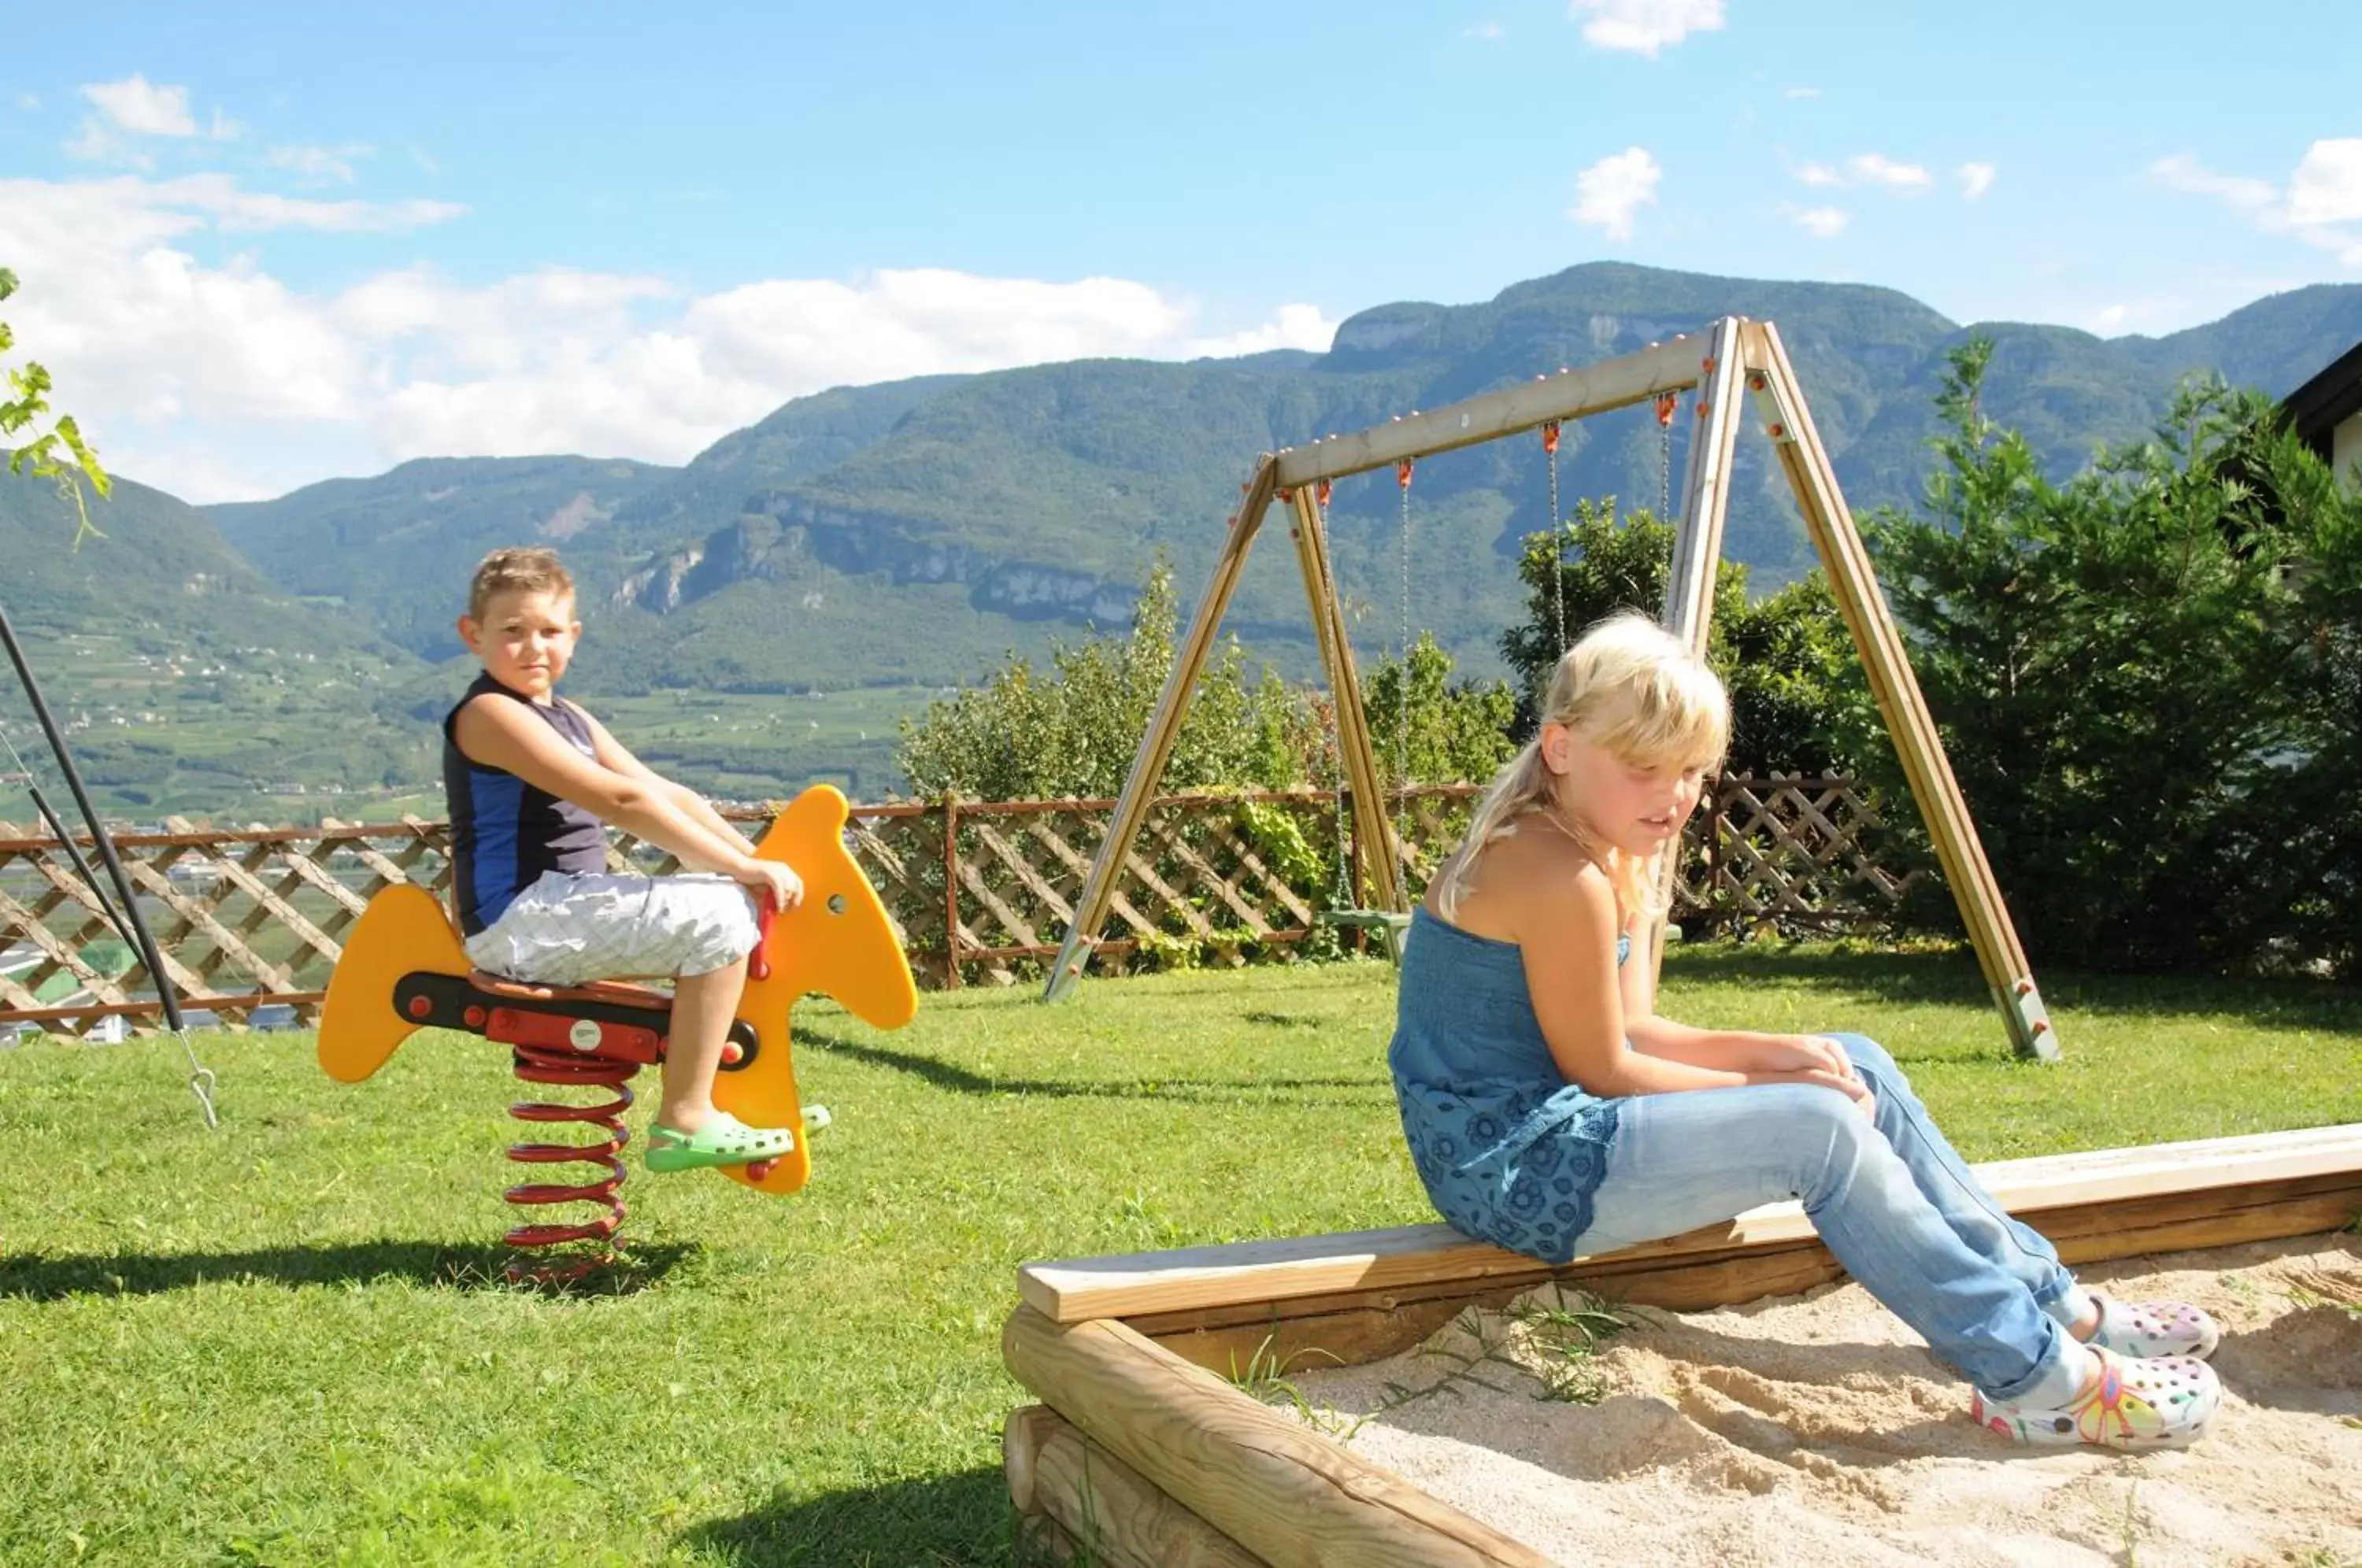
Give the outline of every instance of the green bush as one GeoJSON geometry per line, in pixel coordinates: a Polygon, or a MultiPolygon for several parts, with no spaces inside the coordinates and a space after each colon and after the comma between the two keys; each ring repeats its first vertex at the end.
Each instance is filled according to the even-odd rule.
{"type": "MultiPolygon", "coordinates": [[[[2047,480],[2027,442],[1986,422],[1978,407],[1991,345],[1974,341],[1956,352],[1938,405],[1947,425],[1920,517],[1882,511],[1864,528],[1926,696],[2021,935],[2037,962],[2140,970],[2327,964],[2353,970],[2361,834],[2354,803],[2362,609],[2356,504],[2279,424],[2269,400],[2213,382],[2188,385],[2150,441],[2103,454],[2092,469],[2061,485],[2047,480]]],[[[1868,747],[1871,774],[1899,783],[1892,753],[1868,747]]]]}

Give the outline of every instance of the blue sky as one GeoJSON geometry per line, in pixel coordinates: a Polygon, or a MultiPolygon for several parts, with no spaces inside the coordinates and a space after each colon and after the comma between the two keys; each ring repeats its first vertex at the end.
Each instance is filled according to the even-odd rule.
{"type": "Polygon", "coordinates": [[[1504,4],[1032,5],[933,8],[763,6],[118,4],[90,0],[0,83],[0,258],[25,283],[8,316],[117,470],[198,501],[251,498],[422,455],[572,451],[676,462],[787,399],[833,384],[1103,353],[1174,358],[1325,341],[1338,319],[1390,299],[1482,300],[1514,282],[1603,257],[1716,274],[1869,282],[1904,290],[1958,320],[2036,319],[2113,334],[2179,330],[2286,287],[2362,279],[2362,113],[2350,108],[2362,7],[2102,4],[1949,6],[1719,0],[1518,0],[1504,4]]]}

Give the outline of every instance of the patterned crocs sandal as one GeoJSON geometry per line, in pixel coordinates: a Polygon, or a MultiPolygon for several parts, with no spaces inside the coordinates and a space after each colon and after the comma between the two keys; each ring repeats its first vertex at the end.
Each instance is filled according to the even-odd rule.
{"type": "Polygon", "coordinates": [[[2134,1360],[2101,1347],[2091,1347],[2099,1364],[2070,1400],[2061,1407],[2047,1408],[1992,1398],[1979,1391],[1972,1399],[1971,1418],[2000,1436],[2024,1444],[2062,1446],[2084,1443],[2113,1449],[2136,1450],[2185,1447],[2203,1436],[2219,1410],[2222,1386],[2211,1366],[2191,1357],[2134,1360]]]}
{"type": "Polygon", "coordinates": [[[2086,1343],[2136,1358],[2187,1356],[2203,1360],[2213,1353],[2220,1341],[2219,1328],[2212,1318],[2197,1306],[2177,1301],[2125,1302],[2092,1293],[2100,1313],[2097,1328],[2086,1343]]]}

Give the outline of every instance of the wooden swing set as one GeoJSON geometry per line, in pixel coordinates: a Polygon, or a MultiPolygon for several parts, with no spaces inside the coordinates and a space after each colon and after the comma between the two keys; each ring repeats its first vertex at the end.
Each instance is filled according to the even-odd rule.
{"type": "MultiPolygon", "coordinates": [[[[1554,447],[1561,424],[1654,400],[1692,398],[1693,430],[1662,622],[1696,650],[1705,649],[1743,394],[1784,471],[1964,920],[1993,1000],[2018,1054],[2055,1061],[2059,1044],[1933,723],[1775,326],[1727,315],[1698,336],[1681,336],[1620,359],[1571,370],[1365,430],[1261,456],[1244,486],[1209,581],[1141,744],[1045,987],[1044,1001],[1065,996],[1080,979],[1263,518],[1275,501],[1286,506],[1318,646],[1336,708],[1341,781],[1371,873],[1372,908],[1330,911],[1330,922],[1376,927],[1394,939],[1410,915],[1401,843],[1389,816],[1327,541],[1327,489],[1336,479],[1394,466],[1407,509],[1411,468],[1420,458],[1539,429],[1552,458],[1552,528],[1558,527],[1554,447]]],[[[1652,971],[1661,964],[1665,918],[1659,915],[1649,947],[1652,971]]],[[[1661,421],[1670,438],[1670,405],[1660,400],[1661,421]]]]}

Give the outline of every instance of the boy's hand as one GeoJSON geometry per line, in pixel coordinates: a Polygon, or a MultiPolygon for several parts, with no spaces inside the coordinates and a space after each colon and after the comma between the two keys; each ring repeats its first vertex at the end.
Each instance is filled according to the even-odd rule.
{"type": "Polygon", "coordinates": [[[733,874],[734,879],[753,891],[765,908],[777,911],[791,910],[800,903],[803,895],[803,884],[796,873],[782,862],[756,859],[749,856],[733,874]]]}

